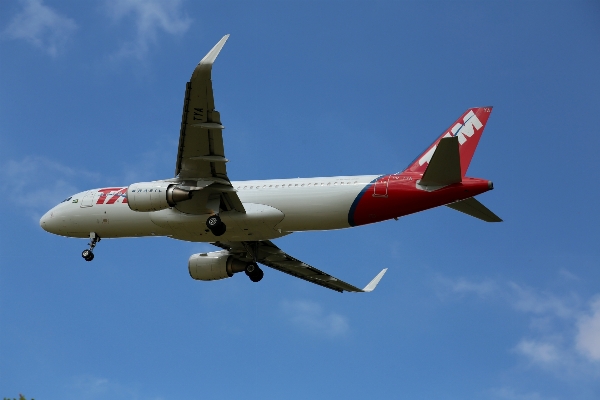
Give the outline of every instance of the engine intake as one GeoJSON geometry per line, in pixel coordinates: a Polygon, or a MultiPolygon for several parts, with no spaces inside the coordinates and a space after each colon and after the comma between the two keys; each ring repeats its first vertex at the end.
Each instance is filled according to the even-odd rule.
{"type": "Polygon", "coordinates": [[[188,263],[188,267],[190,275],[193,279],[207,281],[223,279],[231,277],[236,273],[244,271],[246,267],[251,262],[246,262],[238,259],[231,255],[226,249],[222,251],[195,254],[190,257],[188,263]]]}
{"type": "Polygon", "coordinates": [[[130,209],[134,211],[145,212],[157,211],[172,207],[181,202],[192,198],[192,192],[179,188],[175,184],[167,182],[143,182],[133,184],[128,187],[126,195],[130,209]]]}

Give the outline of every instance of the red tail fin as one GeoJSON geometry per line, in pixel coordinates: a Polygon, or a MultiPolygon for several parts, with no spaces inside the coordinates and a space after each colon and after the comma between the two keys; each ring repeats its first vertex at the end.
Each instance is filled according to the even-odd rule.
{"type": "Polygon", "coordinates": [[[461,176],[464,177],[471,161],[492,109],[492,107],[481,107],[479,108],[473,108],[468,110],[453,124],[433,143],[427,149],[427,150],[418,157],[407,167],[405,171],[424,173],[433,154],[440,140],[445,137],[458,136],[461,168],[461,176]]]}

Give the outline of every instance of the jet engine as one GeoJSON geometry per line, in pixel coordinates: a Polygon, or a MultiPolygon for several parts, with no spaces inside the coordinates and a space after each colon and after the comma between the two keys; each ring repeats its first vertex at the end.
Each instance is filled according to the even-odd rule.
{"type": "Polygon", "coordinates": [[[206,281],[217,280],[232,277],[234,273],[245,271],[247,266],[253,263],[240,260],[231,255],[227,250],[221,251],[195,254],[190,257],[188,263],[188,267],[190,275],[193,279],[206,281]]]}
{"type": "Polygon", "coordinates": [[[174,206],[178,203],[192,198],[192,192],[178,187],[175,184],[167,182],[143,182],[133,184],[128,187],[126,196],[130,209],[134,211],[147,212],[162,210],[174,206]]]}

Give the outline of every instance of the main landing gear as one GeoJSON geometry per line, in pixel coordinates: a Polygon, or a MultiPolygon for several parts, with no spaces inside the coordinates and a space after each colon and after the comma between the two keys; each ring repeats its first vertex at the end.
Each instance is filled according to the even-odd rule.
{"type": "Polygon", "coordinates": [[[263,278],[264,274],[263,272],[255,262],[247,265],[245,269],[245,272],[252,282],[258,282],[263,278]]]}
{"type": "Polygon", "coordinates": [[[252,282],[259,282],[264,277],[264,272],[260,268],[257,263],[258,249],[258,242],[241,242],[245,249],[247,253],[254,261],[248,264],[247,264],[244,270],[245,274],[249,277],[252,282]]]}
{"type": "Polygon", "coordinates": [[[93,250],[97,244],[101,239],[95,232],[90,232],[90,242],[89,244],[90,248],[83,251],[82,253],[82,257],[87,261],[92,261],[94,258],[93,250]]]}
{"type": "Polygon", "coordinates": [[[219,216],[220,215],[214,214],[216,215],[212,215],[207,219],[206,224],[208,228],[215,236],[220,236],[224,234],[226,230],[226,226],[221,220],[219,216]]]}

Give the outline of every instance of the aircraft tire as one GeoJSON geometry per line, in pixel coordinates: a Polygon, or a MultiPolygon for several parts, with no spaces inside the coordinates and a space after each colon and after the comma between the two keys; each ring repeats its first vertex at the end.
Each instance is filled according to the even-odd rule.
{"type": "Polygon", "coordinates": [[[212,233],[216,236],[220,236],[224,234],[226,231],[226,226],[225,224],[221,222],[220,225],[218,225],[215,227],[211,229],[212,233]]]}
{"type": "Polygon", "coordinates": [[[244,271],[247,276],[249,276],[258,268],[259,268],[257,264],[255,263],[251,263],[247,265],[244,271]]]}
{"type": "Polygon", "coordinates": [[[260,269],[256,263],[251,263],[246,267],[245,272],[252,282],[258,282],[263,279],[264,273],[261,268],[260,269]]]}
{"type": "Polygon", "coordinates": [[[87,249],[82,252],[82,257],[87,261],[92,261],[94,257],[94,256],[93,252],[88,249],[87,249]]]}
{"type": "Polygon", "coordinates": [[[253,274],[250,276],[249,277],[252,282],[258,282],[263,279],[264,273],[262,270],[263,269],[257,269],[254,274],[253,274]]]}
{"type": "Polygon", "coordinates": [[[211,230],[213,230],[223,224],[219,216],[215,214],[216,215],[212,215],[207,219],[206,223],[207,227],[211,230]]]}

